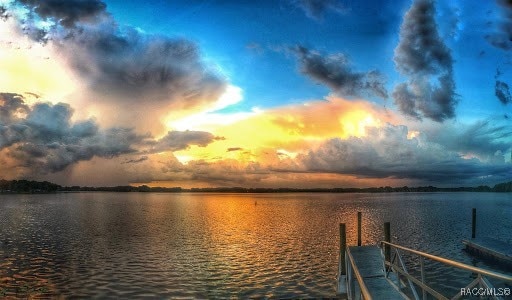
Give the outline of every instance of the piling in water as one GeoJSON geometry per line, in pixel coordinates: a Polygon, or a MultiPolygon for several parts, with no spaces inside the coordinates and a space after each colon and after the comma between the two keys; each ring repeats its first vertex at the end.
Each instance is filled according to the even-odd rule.
{"type": "Polygon", "coordinates": [[[472,211],[472,236],[470,236],[474,239],[476,236],[476,208],[473,208],[472,211]]]}
{"type": "Polygon", "coordinates": [[[345,260],[346,244],[346,228],[345,223],[340,223],[339,230],[340,228],[340,266],[341,266],[339,275],[346,275],[346,264],[345,260]]]}
{"type": "Polygon", "coordinates": [[[360,212],[358,212],[357,217],[357,227],[358,225],[357,233],[358,237],[357,238],[357,246],[361,246],[362,243],[361,238],[361,223],[362,213],[360,212]]]}
{"type": "MultiPolygon", "coordinates": [[[[389,243],[391,242],[390,223],[391,222],[385,222],[384,225],[384,240],[389,243]]],[[[390,261],[390,246],[387,244],[386,243],[384,248],[385,252],[385,261],[391,262],[390,261]]]]}

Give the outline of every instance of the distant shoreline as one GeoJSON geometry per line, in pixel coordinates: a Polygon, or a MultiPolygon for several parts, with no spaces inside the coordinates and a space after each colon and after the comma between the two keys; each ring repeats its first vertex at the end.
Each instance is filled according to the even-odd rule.
{"type": "Polygon", "coordinates": [[[384,187],[358,188],[308,188],[304,189],[292,188],[255,188],[233,187],[199,188],[195,188],[187,189],[179,187],[150,187],[146,185],[138,186],[87,187],[75,186],[67,187],[44,181],[43,182],[23,180],[0,180],[0,194],[34,194],[45,193],[68,192],[143,192],[188,193],[377,193],[432,192],[512,192],[512,181],[495,185],[494,187],[485,186],[471,187],[453,187],[441,188],[432,186],[414,187],[392,187],[388,186],[384,187]]]}

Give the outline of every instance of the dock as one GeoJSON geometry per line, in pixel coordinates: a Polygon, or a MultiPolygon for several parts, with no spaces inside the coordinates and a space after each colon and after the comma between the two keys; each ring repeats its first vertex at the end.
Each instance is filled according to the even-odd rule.
{"type": "Polygon", "coordinates": [[[372,299],[394,300],[395,299],[408,299],[405,295],[396,289],[386,276],[380,247],[374,246],[351,246],[347,248],[347,255],[352,264],[354,271],[363,283],[367,291],[366,291],[372,299]]]}
{"type": "Polygon", "coordinates": [[[503,241],[498,240],[493,238],[485,237],[480,238],[466,239],[462,240],[462,242],[466,247],[467,251],[477,256],[504,264],[512,268],[512,245],[503,241]]]}
{"type": "Polygon", "coordinates": [[[512,244],[494,238],[486,237],[476,237],[476,208],[472,208],[472,230],[471,239],[463,239],[462,242],[465,245],[466,251],[480,258],[485,259],[499,263],[504,266],[508,268],[512,268],[512,244]]]}
{"type": "MultiPolygon", "coordinates": [[[[337,296],[351,300],[360,299],[370,300],[375,299],[426,299],[432,297],[436,299],[461,299],[467,295],[463,293],[474,288],[488,290],[495,289],[489,278],[510,285],[512,284],[512,276],[494,271],[473,266],[435,255],[406,247],[398,244],[391,243],[391,229],[389,221],[384,223],[384,239],[378,245],[362,245],[361,234],[361,212],[357,214],[357,246],[347,246],[346,223],[340,223],[340,246],[337,281],[337,296]],[[439,291],[430,285],[427,274],[429,270],[425,266],[425,261],[437,262],[447,267],[464,271],[471,275],[466,286],[456,287],[458,291],[455,295],[444,295],[445,291],[439,291]],[[416,261],[416,272],[410,274],[406,258],[410,261],[416,261]]],[[[473,218],[472,239],[463,241],[468,249],[472,249],[482,255],[488,255],[501,260],[507,264],[512,263],[512,245],[504,242],[489,238],[474,238],[476,231],[476,210],[473,208],[473,218]]],[[[489,299],[503,299],[498,295],[494,295],[489,299]]]]}
{"type": "MultiPolygon", "coordinates": [[[[399,287],[390,280],[391,277],[398,278],[385,270],[385,257],[389,262],[389,250],[387,246],[384,252],[380,247],[373,245],[362,246],[361,233],[361,220],[362,214],[358,211],[358,237],[357,246],[347,246],[346,237],[346,224],[340,223],[340,251],[338,271],[338,280],[337,287],[338,295],[346,295],[349,300],[354,299],[408,299],[406,295],[401,292],[399,287]]],[[[390,222],[384,223],[385,240],[390,241],[390,222]]]]}

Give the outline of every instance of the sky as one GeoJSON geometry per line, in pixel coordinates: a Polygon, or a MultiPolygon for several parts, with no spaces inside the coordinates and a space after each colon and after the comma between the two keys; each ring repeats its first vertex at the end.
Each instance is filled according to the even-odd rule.
{"type": "Polygon", "coordinates": [[[0,178],[46,180],[63,185],[104,186],[133,184],[150,186],[308,188],[403,186],[468,186],[489,185],[512,180],[512,4],[509,0],[471,1],[398,0],[394,1],[283,0],[263,1],[204,0],[178,1],[74,0],[0,0],[0,178]]]}

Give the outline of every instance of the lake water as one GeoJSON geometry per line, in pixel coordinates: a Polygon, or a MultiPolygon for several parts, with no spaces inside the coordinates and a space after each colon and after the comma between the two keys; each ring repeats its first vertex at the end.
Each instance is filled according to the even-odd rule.
{"type": "MultiPolygon", "coordinates": [[[[390,220],[393,242],[481,267],[499,267],[478,262],[462,250],[461,239],[471,235],[471,208],[477,208],[477,235],[493,236],[512,243],[512,194],[480,193],[308,194],[228,194],[104,193],[64,193],[41,195],[0,195],[0,296],[17,296],[38,295],[108,298],[170,298],[335,297],[340,222],[347,223],[348,244],[356,244],[356,219],[358,210],[363,214],[363,244],[375,244],[383,238],[383,223],[390,220]]],[[[434,284],[461,287],[469,282],[470,276],[435,268],[429,280],[434,284]]],[[[500,272],[512,273],[505,269],[500,272]]]]}

